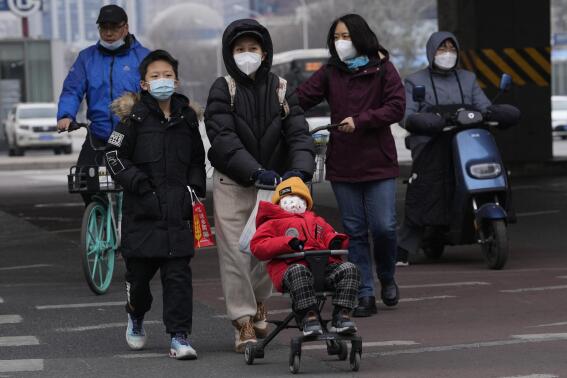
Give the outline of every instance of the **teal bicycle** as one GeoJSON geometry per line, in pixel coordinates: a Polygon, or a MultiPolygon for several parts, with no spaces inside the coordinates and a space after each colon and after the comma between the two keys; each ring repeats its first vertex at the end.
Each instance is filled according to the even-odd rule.
{"type": "MultiPolygon", "coordinates": [[[[82,220],[81,235],[81,249],[82,267],[88,286],[95,294],[100,295],[107,292],[112,280],[115,262],[116,252],[120,244],[122,213],[122,188],[114,182],[107,169],[104,165],[78,166],[72,166],[68,175],[68,189],[70,193],[92,194],[92,200],[85,209],[82,220]]],[[[85,126],[87,130],[89,139],[94,150],[103,151],[104,147],[97,148],[93,145],[90,131],[88,125],[73,122],[67,131],[73,131],[85,126]]]]}

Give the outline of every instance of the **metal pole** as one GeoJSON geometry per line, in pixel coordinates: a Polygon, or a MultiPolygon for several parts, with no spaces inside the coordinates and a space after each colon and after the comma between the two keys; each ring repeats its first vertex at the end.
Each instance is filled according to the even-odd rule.
{"type": "Polygon", "coordinates": [[[24,38],[28,38],[29,36],[29,29],[28,18],[26,17],[22,17],[22,35],[24,38]]]}
{"type": "Polygon", "coordinates": [[[71,23],[71,15],[70,4],[69,0],[65,0],[64,2],[65,18],[65,33],[66,33],[65,37],[65,41],[68,43],[72,42],[71,41],[72,26],[71,23]]]}
{"type": "Polygon", "coordinates": [[[85,39],[85,22],[84,5],[83,0],[78,0],[77,3],[78,26],[79,43],[82,45],[84,43],[85,39]]]}
{"type": "Polygon", "coordinates": [[[307,25],[308,17],[308,8],[306,4],[305,0],[300,0],[300,1],[302,5],[302,25],[303,43],[303,47],[304,49],[308,49],[308,38],[309,40],[308,33],[308,23],[307,25]]]}
{"type": "Polygon", "coordinates": [[[222,74],[222,38],[219,34],[218,40],[217,38],[216,55],[216,65],[217,77],[220,77],[222,74]]]}
{"type": "Polygon", "coordinates": [[[51,16],[51,38],[55,40],[60,38],[59,37],[59,18],[58,13],[57,0],[51,0],[50,8],[51,16]]]}

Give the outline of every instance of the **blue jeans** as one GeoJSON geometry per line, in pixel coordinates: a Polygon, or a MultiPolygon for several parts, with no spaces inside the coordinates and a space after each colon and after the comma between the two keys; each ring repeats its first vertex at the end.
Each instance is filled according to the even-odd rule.
{"type": "Polygon", "coordinates": [[[359,297],[374,296],[374,282],[368,232],[370,230],[373,242],[373,252],[378,278],[382,284],[387,284],[394,280],[397,246],[395,194],[396,190],[396,179],[386,179],[375,181],[356,183],[332,182],[332,186],[342,217],[343,228],[349,237],[349,261],[353,263],[359,268],[361,275],[361,284],[358,295],[359,297]]]}

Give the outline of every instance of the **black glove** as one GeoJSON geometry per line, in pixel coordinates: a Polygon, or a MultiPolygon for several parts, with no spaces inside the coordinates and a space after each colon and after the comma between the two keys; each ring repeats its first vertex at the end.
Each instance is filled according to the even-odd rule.
{"type": "Polygon", "coordinates": [[[444,119],[438,115],[433,113],[414,113],[407,117],[405,122],[405,126],[406,130],[413,134],[422,135],[434,135],[442,131],[446,123],[444,119]]]}
{"type": "Polygon", "coordinates": [[[336,237],[332,239],[329,244],[329,249],[334,250],[342,249],[341,248],[343,240],[341,238],[337,237],[336,237]]]}
{"type": "Polygon", "coordinates": [[[295,237],[288,242],[288,244],[293,250],[298,251],[303,251],[304,246],[304,242],[295,237]]]}
{"type": "Polygon", "coordinates": [[[282,177],[282,180],[285,180],[291,177],[298,177],[303,181],[305,181],[305,176],[301,171],[294,169],[292,170],[290,170],[284,173],[282,177]]]}
{"type": "Polygon", "coordinates": [[[278,173],[274,171],[270,170],[257,170],[253,175],[252,177],[254,181],[258,181],[260,184],[265,185],[272,185],[274,186],[278,184],[281,180],[281,179],[278,173]]]}
{"type": "Polygon", "coordinates": [[[514,106],[506,104],[496,104],[488,107],[485,116],[486,121],[491,121],[498,122],[500,128],[507,128],[518,124],[521,116],[519,109],[514,106]]]}

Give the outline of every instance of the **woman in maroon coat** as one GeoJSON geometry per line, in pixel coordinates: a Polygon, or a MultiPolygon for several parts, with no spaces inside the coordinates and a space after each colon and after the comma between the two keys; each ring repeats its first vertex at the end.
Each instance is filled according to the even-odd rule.
{"type": "Polygon", "coordinates": [[[332,122],[345,124],[332,132],[327,150],[326,179],[331,182],[342,216],[344,229],[350,239],[349,260],[357,265],[362,275],[362,284],[359,291],[359,303],[353,316],[369,316],[376,312],[373,275],[368,234],[368,229],[372,233],[376,270],[381,286],[381,299],[388,306],[396,305],[399,298],[399,291],[394,279],[397,244],[395,198],[396,180],[399,170],[395,145],[390,126],[403,118],[405,107],[405,96],[402,82],[385,49],[381,47],[376,36],[362,17],[353,13],[336,19],[332,24],[327,37],[327,44],[332,58],[296,90],[302,108],[308,109],[326,99],[330,106],[332,122]]]}

